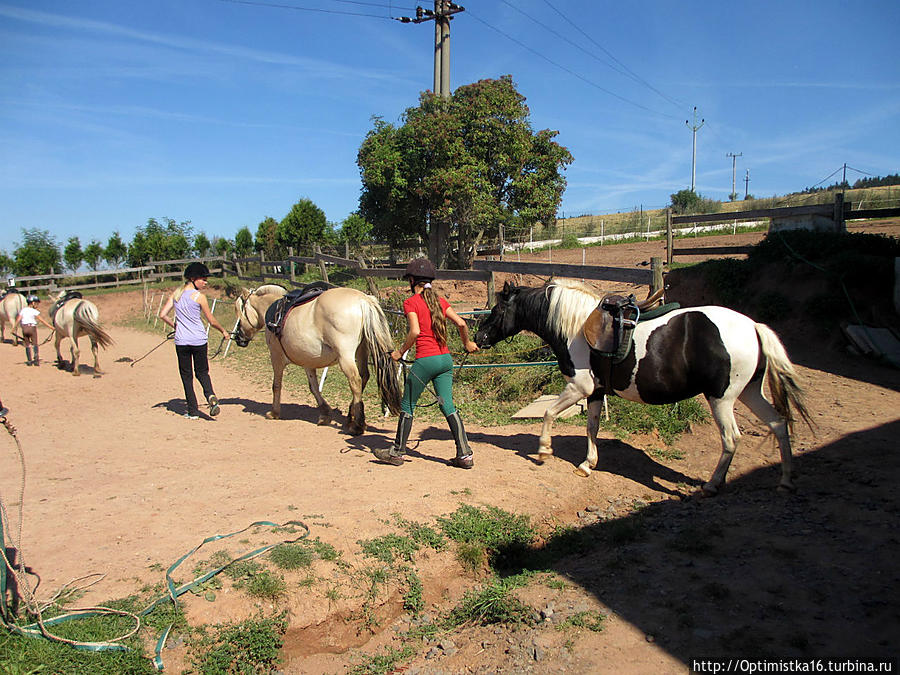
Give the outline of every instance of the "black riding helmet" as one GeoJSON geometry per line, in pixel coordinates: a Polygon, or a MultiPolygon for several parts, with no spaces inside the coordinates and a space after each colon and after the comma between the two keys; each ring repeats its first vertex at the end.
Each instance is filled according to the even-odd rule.
{"type": "Polygon", "coordinates": [[[415,283],[422,281],[431,281],[435,279],[436,275],[436,271],[432,262],[426,258],[418,258],[410,261],[406,267],[403,278],[410,279],[415,283]]]}
{"type": "Polygon", "coordinates": [[[188,281],[193,281],[200,278],[206,278],[210,276],[210,272],[207,266],[201,262],[192,262],[184,269],[184,278],[188,281]]]}

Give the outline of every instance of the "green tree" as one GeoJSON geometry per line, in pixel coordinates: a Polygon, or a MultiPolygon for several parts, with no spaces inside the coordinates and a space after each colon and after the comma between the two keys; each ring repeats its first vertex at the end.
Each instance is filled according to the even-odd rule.
{"type": "Polygon", "coordinates": [[[342,221],[340,229],[340,240],[349,242],[351,245],[355,244],[359,244],[370,239],[373,227],[374,226],[357,213],[351,213],[342,221]]]}
{"type": "Polygon", "coordinates": [[[674,212],[680,214],[690,213],[696,210],[700,205],[702,200],[701,196],[692,190],[688,189],[684,189],[670,195],[671,202],[674,212]]]}
{"type": "Polygon", "coordinates": [[[293,205],[290,211],[278,225],[276,232],[276,242],[281,251],[285,251],[292,246],[298,252],[302,249],[310,249],[314,243],[321,243],[327,240],[331,232],[324,212],[309,199],[304,198],[293,205]]]}
{"type": "Polygon", "coordinates": [[[212,245],[205,233],[201,232],[194,237],[193,246],[194,251],[201,257],[204,257],[208,255],[212,249],[212,245]]]}
{"type": "Polygon", "coordinates": [[[14,271],[19,276],[40,275],[58,273],[61,267],[61,256],[57,242],[47,231],[34,228],[23,229],[23,241],[13,252],[15,260],[14,271]]]}
{"type": "Polygon", "coordinates": [[[74,274],[84,260],[84,255],[78,236],[71,236],[68,241],[63,254],[66,265],[74,274]]]}
{"type": "Polygon", "coordinates": [[[92,240],[90,244],[83,250],[83,257],[90,269],[95,271],[98,269],[100,261],[104,258],[104,250],[101,244],[96,240],[92,240]]]}
{"type": "Polygon", "coordinates": [[[0,251],[0,274],[6,276],[13,272],[15,264],[13,258],[8,255],[5,251],[0,251]]]}
{"type": "Polygon", "coordinates": [[[525,99],[518,93],[510,75],[459,87],[449,99],[424,92],[418,107],[406,109],[403,126],[396,128],[378,119],[362,145],[357,159],[363,184],[360,200],[360,215],[373,224],[373,232],[392,241],[418,233],[428,244],[429,256],[439,267],[449,263],[462,268],[469,267],[478,243],[483,236],[496,234],[501,224],[513,222],[525,227],[538,222],[553,223],[567,182],[561,172],[574,159],[567,149],[554,141],[558,131],[532,131],[525,99]]]}
{"type": "Polygon", "coordinates": [[[212,247],[218,255],[225,257],[234,249],[234,243],[227,239],[222,237],[215,237],[212,243],[212,247]]]}
{"type": "Polygon", "coordinates": [[[146,237],[142,229],[138,227],[134,236],[127,249],[127,260],[129,267],[139,267],[148,263],[152,258],[146,237]]]}
{"type": "Polygon", "coordinates": [[[253,237],[248,227],[244,226],[235,234],[234,247],[236,254],[240,257],[248,256],[253,251],[253,237]]]}
{"type": "Polygon", "coordinates": [[[114,231],[108,240],[104,253],[104,258],[106,262],[114,267],[118,267],[126,258],[128,254],[128,248],[122,240],[118,231],[114,231]]]}
{"type": "Polygon", "coordinates": [[[276,234],[278,226],[278,221],[271,217],[267,217],[258,225],[254,243],[254,249],[265,254],[267,258],[272,259],[276,258],[277,245],[276,234]]]}

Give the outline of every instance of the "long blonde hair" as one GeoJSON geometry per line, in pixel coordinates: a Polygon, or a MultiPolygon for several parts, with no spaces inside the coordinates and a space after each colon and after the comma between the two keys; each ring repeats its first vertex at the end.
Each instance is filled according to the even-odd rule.
{"type": "Polygon", "coordinates": [[[429,309],[431,317],[432,332],[439,345],[446,346],[447,340],[446,320],[437,294],[431,286],[430,282],[420,281],[413,286],[423,286],[422,296],[429,309]]]}

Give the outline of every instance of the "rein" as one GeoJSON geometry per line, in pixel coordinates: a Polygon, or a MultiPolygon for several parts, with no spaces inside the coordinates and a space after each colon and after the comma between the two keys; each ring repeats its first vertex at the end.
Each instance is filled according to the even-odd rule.
{"type": "Polygon", "coordinates": [[[129,367],[134,367],[135,364],[143,360],[157,349],[163,345],[169,340],[174,339],[175,333],[174,329],[166,335],[165,339],[141,357],[131,363],[129,367]]]}

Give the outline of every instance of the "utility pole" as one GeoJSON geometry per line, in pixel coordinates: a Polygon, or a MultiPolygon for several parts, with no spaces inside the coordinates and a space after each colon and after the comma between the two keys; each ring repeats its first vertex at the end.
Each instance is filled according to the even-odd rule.
{"type": "Polygon", "coordinates": [[[732,202],[736,199],[735,183],[736,173],[736,158],[742,156],[742,153],[735,154],[733,153],[727,153],[726,157],[731,157],[733,160],[732,187],[732,190],[729,197],[732,202]]]}
{"type": "Polygon", "coordinates": [[[466,9],[448,0],[434,0],[434,10],[427,10],[417,5],[415,18],[409,17],[400,17],[396,18],[402,23],[421,23],[431,20],[435,20],[434,79],[433,90],[435,94],[446,98],[450,97],[450,21],[453,15],[466,9]]]}
{"type": "Polygon", "coordinates": [[[699,126],[697,123],[697,107],[695,105],[693,111],[693,125],[686,119],[686,125],[691,128],[693,137],[692,150],[692,167],[691,190],[693,193],[695,190],[695,180],[696,158],[696,132],[702,127],[706,120],[701,118],[699,126]]]}
{"type": "Polygon", "coordinates": [[[746,169],[746,173],[744,181],[745,183],[745,200],[747,199],[749,194],[748,191],[748,187],[750,179],[749,174],[749,169],[746,169]]]}

